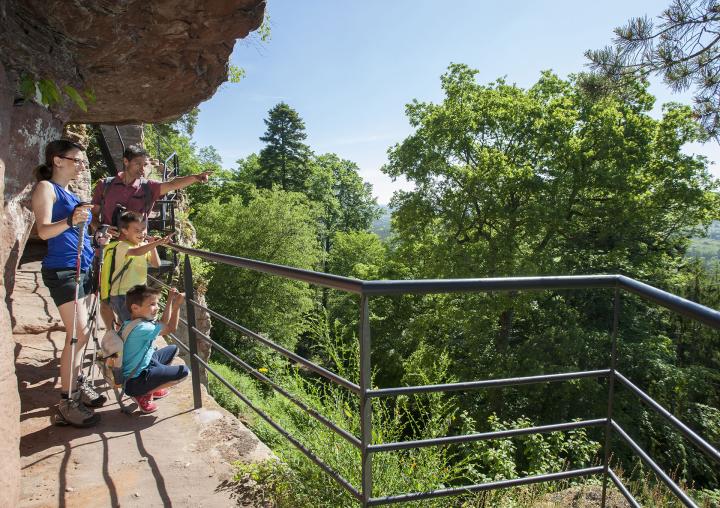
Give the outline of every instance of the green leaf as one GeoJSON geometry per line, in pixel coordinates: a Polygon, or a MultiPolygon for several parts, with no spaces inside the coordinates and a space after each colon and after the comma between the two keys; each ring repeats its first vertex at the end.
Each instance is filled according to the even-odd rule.
{"type": "Polygon", "coordinates": [[[91,104],[92,104],[96,102],[96,97],[93,90],[91,89],[86,89],[83,93],[87,102],[91,104]]]}
{"type": "Polygon", "coordinates": [[[238,83],[245,77],[246,73],[244,69],[238,66],[232,65],[229,66],[228,81],[231,83],[238,83]]]}
{"type": "Polygon", "coordinates": [[[28,100],[37,99],[38,97],[38,90],[37,83],[34,78],[28,75],[22,77],[20,84],[20,90],[24,98],[28,100]]]}
{"type": "Polygon", "coordinates": [[[60,92],[57,86],[54,81],[47,79],[42,79],[38,82],[38,86],[40,93],[40,100],[44,105],[49,106],[56,104],[61,102],[61,97],[60,92]]]}
{"type": "Polygon", "coordinates": [[[67,96],[74,101],[77,106],[81,108],[85,112],[87,112],[87,105],[86,103],[77,90],[73,87],[69,85],[64,85],[63,89],[67,96]]]}

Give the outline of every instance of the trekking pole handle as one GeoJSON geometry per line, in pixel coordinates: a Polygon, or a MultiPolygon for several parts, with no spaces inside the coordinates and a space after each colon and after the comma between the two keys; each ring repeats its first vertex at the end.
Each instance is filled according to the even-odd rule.
{"type": "MultiPolygon", "coordinates": [[[[80,276],[80,269],[82,256],[84,245],[85,234],[87,226],[87,221],[83,221],[82,223],[78,224],[78,242],[77,247],[76,270],[76,279],[79,284],[80,276]]],[[[80,207],[85,206],[92,205],[88,202],[80,202],[75,206],[75,210],[80,207]]]]}

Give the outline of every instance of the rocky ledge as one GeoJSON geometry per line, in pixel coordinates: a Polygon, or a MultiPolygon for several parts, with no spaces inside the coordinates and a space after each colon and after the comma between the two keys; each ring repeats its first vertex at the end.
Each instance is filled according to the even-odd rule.
{"type": "Polygon", "coordinates": [[[124,123],[157,122],[176,117],[212,95],[220,84],[227,79],[228,60],[237,39],[245,37],[262,23],[266,0],[125,0],[121,1],[91,0],[76,2],[57,0],[6,0],[0,7],[0,60],[18,76],[29,74],[39,78],[51,77],[58,85],[69,84],[80,90],[91,90],[98,100],[85,112],[76,107],[69,113],[70,121],[81,123],[124,123]]]}

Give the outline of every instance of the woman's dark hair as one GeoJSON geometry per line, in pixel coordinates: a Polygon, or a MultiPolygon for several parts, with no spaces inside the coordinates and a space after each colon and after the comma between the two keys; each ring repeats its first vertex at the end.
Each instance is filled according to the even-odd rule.
{"type": "Polygon", "coordinates": [[[75,142],[64,139],[59,139],[48,143],[45,150],[45,162],[35,168],[34,173],[37,181],[48,180],[52,179],[54,157],[59,156],[63,156],[73,149],[84,150],[84,147],[75,142]]]}

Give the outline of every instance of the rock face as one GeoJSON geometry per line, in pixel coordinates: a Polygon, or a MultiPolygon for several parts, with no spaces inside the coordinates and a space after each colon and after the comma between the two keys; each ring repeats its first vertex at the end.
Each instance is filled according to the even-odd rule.
{"type": "MultiPolygon", "coordinates": [[[[0,421],[4,436],[0,443],[0,506],[16,506],[19,492],[19,403],[14,365],[11,314],[8,307],[15,280],[15,270],[33,224],[29,200],[34,181],[32,170],[41,161],[46,143],[61,136],[63,125],[69,122],[118,124],[162,121],[176,117],[211,96],[227,76],[228,59],[237,38],[243,38],[262,23],[266,0],[90,0],[79,2],[56,0],[1,0],[0,5],[0,165],[0,267],[3,279],[0,289],[0,399],[3,403],[0,421]],[[91,90],[96,98],[86,113],[68,99],[50,109],[20,100],[19,83],[23,74],[51,80],[60,87],[69,85],[80,91],[91,90]]],[[[90,189],[88,182],[79,182],[78,192],[83,195],[90,189]]]]}
{"type": "Polygon", "coordinates": [[[20,408],[14,364],[14,345],[11,334],[12,316],[6,303],[14,285],[15,269],[32,224],[31,214],[28,208],[32,177],[32,169],[39,161],[46,142],[60,135],[62,125],[49,111],[36,105],[30,104],[19,107],[13,106],[13,79],[8,77],[4,67],[0,64],[0,207],[0,267],[3,279],[0,289],[0,396],[5,410],[0,415],[0,426],[3,430],[3,438],[0,442],[0,455],[3,459],[0,469],[0,506],[15,506],[19,493],[19,414],[20,408]]]}
{"type": "MultiPolygon", "coordinates": [[[[5,289],[8,294],[12,292],[15,269],[30,232],[34,219],[30,206],[31,192],[35,181],[33,170],[44,158],[44,148],[48,142],[61,136],[62,130],[62,123],[43,107],[30,103],[17,106],[12,106],[12,96],[3,95],[0,99],[7,107],[0,106],[0,148],[7,153],[0,153],[0,157],[4,162],[3,214],[0,218],[0,265],[3,271],[5,289]]],[[[0,66],[0,82],[8,83],[7,76],[0,66]]]]}
{"type": "Polygon", "coordinates": [[[62,0],[5,0],[0,8],[0,60],[17,74],[27,73],[40,77],[50,76],[60,85],[70,84],[79,90],[92,90],[97,100],[86,112],[74,106],[68,114],[71,121],[88,123],[131,123],[163,121],[177,116],[209,97],[227,77],[228,59],[236,39],[245,37],[260,25],[264,16],[265,0],[140,0],[67,2],[62,0]]]}

